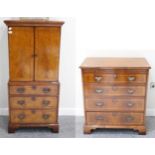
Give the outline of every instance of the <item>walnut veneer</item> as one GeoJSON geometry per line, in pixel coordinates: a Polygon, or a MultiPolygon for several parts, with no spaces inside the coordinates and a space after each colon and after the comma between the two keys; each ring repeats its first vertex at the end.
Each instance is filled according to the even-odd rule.
{"type": "Polygon", "coordinates": [[[141,134],[146,134],[145,120],[145,116],[146,98],[147,90],[148,74],[150,67],[146,60],[143,58],[87,58],[81,66],[83,83],[84,100],[85,114],[85,118],[84,133],[91,133],[92,130],[98,128],[116,128],[131,129],[136,130],[141,134]]]}
{"type": "Polygon", "coordinates": [[[4,20],[5,23],[8,27],[8,34],[9,56],[9,70],[10,76],[8,85],[9,87],[9,123],[8,132],[11,133],[15,132],[16,129],[20,127],[49,127],[55,132],[59,132],[58,115],[59,91],[59,62],[60,48],[61,26],[65,23],[60,21],[42,20],[4,20]]]}

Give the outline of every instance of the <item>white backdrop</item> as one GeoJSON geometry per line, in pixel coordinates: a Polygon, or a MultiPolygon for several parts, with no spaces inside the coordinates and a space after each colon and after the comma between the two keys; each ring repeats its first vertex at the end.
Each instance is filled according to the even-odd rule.
{"type": "MultiPolygon", "coordinates": [[[[59,104],[60,110],[59,109],[60,115],[74,115],[75,103],[75,73],[74,75],[75,69],[75,20],[74,18],[54,18],[60,20],[65,21],[65,23],[62,28],[61,44],[60,65],[60,72],[59,77],[61,85],[60,90],[60,102],[59,104]]],[[[8,56],[7,35],[7,28],[3,22],[3,20],[8,18],[0,18],[0,115],[4,114],[4,115],[8,113],[8,88],[7,90],[8,76],[9,71],[8,68],[8,56]]]]}

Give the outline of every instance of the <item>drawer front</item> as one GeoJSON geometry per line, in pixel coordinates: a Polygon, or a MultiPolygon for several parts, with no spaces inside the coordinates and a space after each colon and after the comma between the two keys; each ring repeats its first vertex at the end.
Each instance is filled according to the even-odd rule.
{"type": "Polygon", "coordinates": [[[143,86],[105,86],[97,84],[85,84],[84,89],[85,96],[93,96],[95,97],[104,96],[102,95],[107,96],[145,96],[145,87],[143,86]]]}
{"type": "Polygon", "coordinates": [[[58,101],[57,97],[40,97],[33,96],[29,97],[10,97],[10,107],[13,109],[29,109],[34,108],[36,109],[39,108],[37,109],[41,108],[39,109],[45,108],[49,108],[56,109],[58,105],[57,101],[58,103],[58,101]]]}
{"type": "Polygon", "coordinates": [[[134,73],[130,74],[129,73],[125,74],[119,74],[115,73],[111,74],[104,74],[101,72],[97,73],[84,73],[83,76],[83,81],[86,83],[97,83],[95,82],[100,83],[132,83],[130,84],[135,83],[146,83],[146,78],[147,80],[146,76],[147,78],[146,74],[132,74],[134,73]]]}
{"type": "Polygon", "coordinates": [[[16,95],[20,94],[21,96],[21,94],[28,95],[39,95],[37,94],[44,95],[57,96],[58,94],[58,85],[49,85],[41,86],[43,85],[35,86],[37,85],[32,86],[34,85],[30,86],[32,85],[29,85],[25,86],[10,86],[9,89],[11,95],[16,95]]]}
{"type": "Polygon", "coordinates": [[[22,123],[20,124],[25,123],[56,123],[57,119],[56,113],[55,111],[47,110],[12,110],[10,114],[11,116],[11,123],[22,123]]]}
{"type": "Polygon", "coordinates": [[[145,100],[143,98],[139,99],[133,99],[135,98],[129,99],[108,98],[98,99],[86,98],[85,101],[85,105],[86,111],[144,111],[145,105],[145,100]]]}
{"type": "Polygon", "coordinates": [[[146,83],[147,79],[147,74],[145,72],[141,72],[137,70],[128,71],[126,70],[110,70],[112,71],[108,70],[107,71],[103,70],[96,70],[98,71],[92,70],[93,71],[89,70],[91,71],[83,72],[83,81],[86,83],[97,83],[95,82],[100,83],[146,83]]]}
{"type": "Polygon", "coordinates": [[[87,116],[86,115],[87,120],[86,118],[86,123],[89,125],[140,125],[144,124],[144,117],[143,113],[128,113],[112,112],[87,112],[86,114],[87,116]]]}

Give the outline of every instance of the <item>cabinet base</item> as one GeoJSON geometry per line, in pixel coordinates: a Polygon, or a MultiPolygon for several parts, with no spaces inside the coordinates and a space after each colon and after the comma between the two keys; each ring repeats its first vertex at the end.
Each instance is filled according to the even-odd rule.
{"type": "Polygon", "coordinates": [[[83,129],[85,135],[86,134],[91,134],[93,130],[100,128],[103,129],[109,129],[107,128],[112,129],[133,129],[133,130],[138,132],[140,136],[141,135],[146,135],[146,130],[145,126],[141,125],[143,126],[109,126],[111,125],[107,126],[95,125],[84,125],[84,131],[83,129]]]}
{"type": "Polygon", "coordinates": [[[36,124],[9,124],[8,129],[8,133],[15,133],[17,129],[24,127],[24,128],[35,127],[35,128],[40,127],[46,127],[52,130],[50,131],[54,133],[59,133],[59,124],[45,124],[47,125],[43,124],[38,124],[40,125],[36,124]]]}

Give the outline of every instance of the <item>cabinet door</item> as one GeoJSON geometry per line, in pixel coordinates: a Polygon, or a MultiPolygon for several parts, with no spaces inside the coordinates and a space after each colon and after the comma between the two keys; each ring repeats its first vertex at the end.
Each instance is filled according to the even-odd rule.
{"type": "Polygon", "coordinates": [[[38,81],[57,81],[58,79],[59,58],[60,39],[60,28],[58,27],[38,27],[36,28],[35,29],[35,53],[36,57],[35,62],[35,80],[38,81]]]}
{"type": "Polygon", "coordinates": [[[34,53],[34,32],[32,27],[12,27],[12,29],[9,33],[9,51],[10,69],[10,81],[32,81],[33,79],[34,58],[32,57],[34,53]]]}

